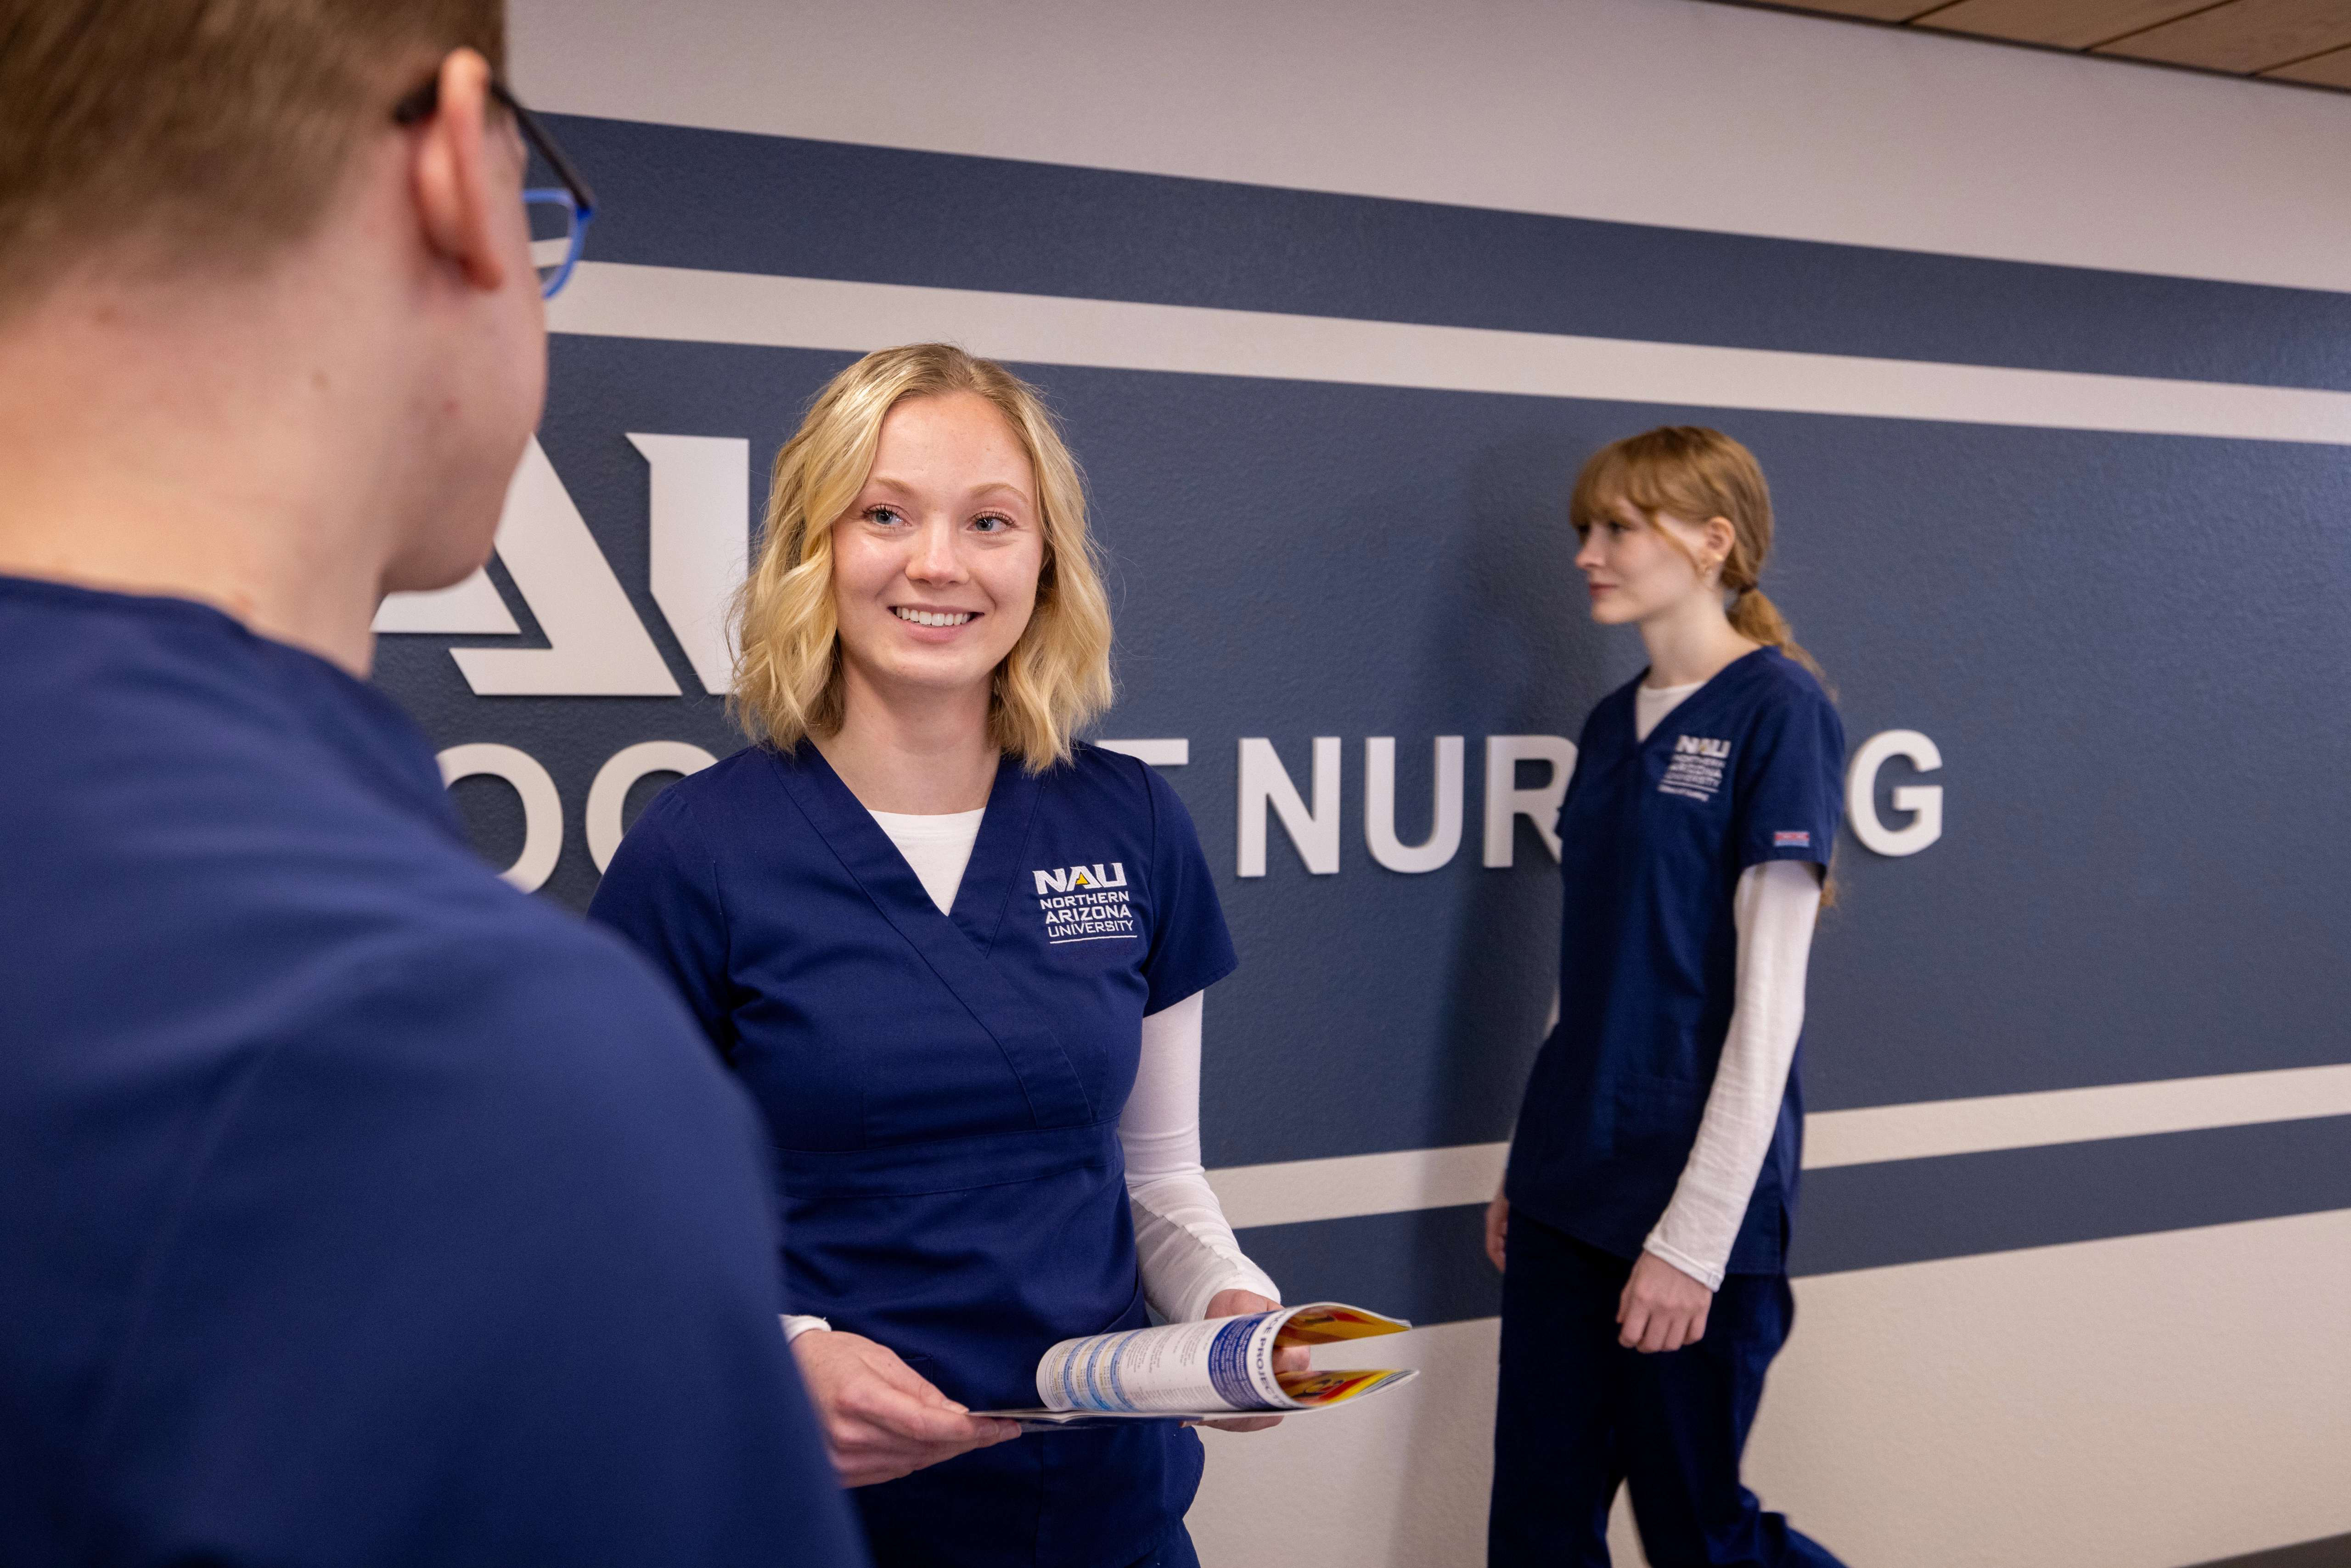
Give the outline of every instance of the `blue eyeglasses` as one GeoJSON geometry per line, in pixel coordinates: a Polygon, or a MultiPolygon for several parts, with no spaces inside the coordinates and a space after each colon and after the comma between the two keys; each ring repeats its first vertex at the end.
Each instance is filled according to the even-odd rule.
{"type": "MultiPolygon", "coordinates": [[[[538,275],[543,298],[551,298],[566,285],[582,253],[586,232],[596,209],[593,193],[543,126],[501,81],[492,78],[489,89],[492,97],[513,114],[528,146],[554,174],[559,184],[525,188],[522,194],[529,225],[532,258],[538,275]]],[[[439,82],[437,75],[401,99],[392,110],[393,121],[405,126],[423,122],[437,111],[439,82]]]]}

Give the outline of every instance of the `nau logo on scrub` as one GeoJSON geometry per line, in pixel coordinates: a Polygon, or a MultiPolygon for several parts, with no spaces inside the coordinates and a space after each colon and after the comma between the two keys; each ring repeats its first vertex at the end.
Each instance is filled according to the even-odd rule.
{"type": "Polygon", "coordinates": [[[1123,862],[1093,863],[1032,871],[1048,945],[1133,938],[1139,934],[1129,899],[1127,880],[1123,862]]]}
{"type": "Polygon", "coordinates": [[[1122,862],[1110,862],[1106,875],[1104,864],[1098,862],[1091,867],[1081,864],[1053,870],[1037,870],[1033,872],[1038,894],[1067,893],[1074,889],[1101,888],[1122,888],[1127,884],[1122,862]]]}
{"type": "Polygon", "coordinates": [[[1676,737],[1674,752],[1658,786],[1658,792],[1704,802],[1710,801],[1720,789],[1725,766],[1732,749],[1730,741],[1682,735],[1676,737]]]}

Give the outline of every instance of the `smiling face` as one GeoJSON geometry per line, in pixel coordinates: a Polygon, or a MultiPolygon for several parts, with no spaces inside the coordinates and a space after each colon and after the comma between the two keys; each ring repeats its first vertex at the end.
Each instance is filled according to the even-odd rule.
{"type": "Polygon", "coordinates": [[[856,497],[832,526],[833,590],[842,659],[852,692],[861,685],[881,695],[975,694],[984,705],[994,672],[1018,643],[1034,610],[1046,550],[1034,469],[1019,437],[992,402],[972,392],[904,398],[890,410],[881,426],[872,471],[856,497]]]}
{"type": "Polygon", "coordinates": [[[1730,525],[1719,518],[1698,526],[1659,512],[1652,521],[1624,499],[1617,499],[1583,534],[1574,564],[1586,574],[1593,621],[1604,624],[1637,623],[1678,610],[1695,596],[1719,592],[1712,570],[1703,579],[1694,562],[1708,561],[1717,569],[1729,547],[1730,525]]]}

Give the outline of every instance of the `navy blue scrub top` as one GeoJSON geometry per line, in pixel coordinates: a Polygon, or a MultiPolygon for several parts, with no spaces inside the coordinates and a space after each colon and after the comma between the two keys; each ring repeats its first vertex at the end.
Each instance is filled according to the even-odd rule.
{"type": "Polygon", "coordinates": [[[3,579],[0,586],[0,1543],[11,1565],[200,1563],[226,1565],[862,1563],[865,1559],[778,1329],[773,1208],[755,1115],[658,979],[626,946],[502,884],[466,847],[423,737],[379,691],[198,604],[3,579]]]}
{"type": "MultiPolygon", "coordinates": [[[[790,753],[751,747],[674,785],[654,800],[619,848],[591,908],[657,957],[768,1115],[788,1213],[782,1266],[792,1307],[885,1344],[950,1396],[976,1409],[1034,1405],[1036,1362],[1058,1340],[1146,1323],[1116,1125],[1137,1071],[1142,1019],[1223,978],[1236,959],[1190,818],[1165,779],[1137,759],[1088,747],[1040,775],[1004,759],[950,914],[942,914],[891,841],[810,743],[790,753]]],[[[1196,1437],[1169,1424],[1023,1437],[855,1493],[879,1562],[1122,1568],[1144,1554],[1187,1506],[1201,1467],[1196,1437]]]]}
{"type": "MultiPolygon", "coordinates": [[[[1644,743],[1635,737],[1635,680],[1604,698],[1587,720],[1558,822],[1564,892],[1558,1024],[1540,1052],[1522,1103],[1504,1189],[1514,1208],[1614,1255],[1632,1260],[1668,1205],[1695,1141],[1735,1002],[1737,939],[1732,900],[1738,878],[1750,865],[1779,859],[1828,864],[1840,814],[1844,730],[1832,701],[1806,669],[1768,646],[1733,662],[1667,714],[1644,743]]],[[[1798,1180],[1802,1111],[1800,1072],[1792,1066],[1772,1142],[1728,1262],[1732,1272],[1782,1272],[1798,1180]]]]}

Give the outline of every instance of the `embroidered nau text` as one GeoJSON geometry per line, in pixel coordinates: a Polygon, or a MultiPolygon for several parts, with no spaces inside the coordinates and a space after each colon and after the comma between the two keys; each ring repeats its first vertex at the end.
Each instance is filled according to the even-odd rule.
{"type": "Polygon", "coordinates": [[[1659,791],[1704,802],[1711,800],[1721,786],[1724,769],[1731,749],[1730,741],[1684,735],[1676,737],[1674,752],[1658,786],[1659,791]]]}
{"type": "Polygon", "coordinates": [[[1127,879],[1122,862],[1034,870],[1032,874],[1049,945],[1132,937],[1138,935],[1127,892],[1127,879]]]}

